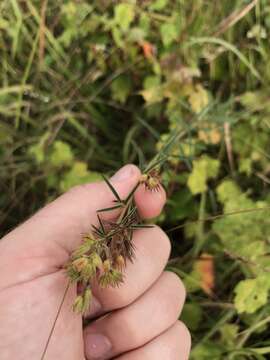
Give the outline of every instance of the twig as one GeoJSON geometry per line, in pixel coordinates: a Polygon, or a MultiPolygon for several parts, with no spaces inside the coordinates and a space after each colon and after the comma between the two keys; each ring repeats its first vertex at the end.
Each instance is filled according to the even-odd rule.
{"type": "Polygon", "coordinates": [[[169,233],[178,229],[183,228],[187,225],[199,222],[210,221],[214,220],[228,216],[253,212],[258,211],[263,211],[270,210],[270,206],[265,206],[267,207],[257,208],[248,209],[236,210],[234,211],[216,215],[208,217],[209,218],[198,219],[181,224],[170,229],[165,232],[169,233]]]}
{"type": "Polygon", "coordinates": [[[230,128],[230,124],[227,122],[225,122],[224,125],[225,141],[227,153],[228,158],[231,171],[232,175],[234,174],[234,163],[232,147],[231,137],[230,128]]]}
{"type": "Polygon", "coordinates": [[[49,344],[52,336],[58,319],[63,305],[68,291],[70,286],[70,280],[67,285],[63,296],[59,307],[52,327],[45,345],[41,358],[41,360],[44,360],[48,347],[49,344]]]}
{"type": "Polygon", "coordinates": [[[235,309],[235,308],[234,304],[230,303],[217,302],[213,302],[205,301],[204,302],[200,302],[200,305],[204,307],[212,307],[216,308],[214,307],[225,309],[235,309]]]}
{"type": "Polygon", "coordinates": [[[231,27],[234,25],[246,15],[255,7],[258,1],[259,0],[253,0],[251,3],[239,10],[237,10],[233,12],[226,18],[220,23],[217,29],[213,34],[212,36],[216,36],[215,37],[220,35],[226,31],[231,27]]]}
{"type": "Polygon", "coordinates": [[[41,69],[43,61],[44,56],[45,42],[45,32],[46,24],[45,26],[46,12],[48,0],[43,0],[41,7],[40,24],[39,35],[40,33],[39,40],[39,68],[41,69]]]}

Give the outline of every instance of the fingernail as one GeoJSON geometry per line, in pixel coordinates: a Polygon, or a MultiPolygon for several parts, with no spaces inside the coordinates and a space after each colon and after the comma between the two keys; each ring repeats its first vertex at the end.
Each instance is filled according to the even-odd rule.
{"type": "Polygon", "coordinates": [[[126,165],[123,167],[111,177],[112,182],[113,181],[122,181],[126,180],[132,176],[134,172],[134,166],[132,165],[126,165]]]}
{"type": "Polygon", "coordinates": [[[86,355],[91,359],[104,359],[111,349],[112,347],[111,343],[107,337],[101,334],[87,334],[86,337],[86,355]]]}

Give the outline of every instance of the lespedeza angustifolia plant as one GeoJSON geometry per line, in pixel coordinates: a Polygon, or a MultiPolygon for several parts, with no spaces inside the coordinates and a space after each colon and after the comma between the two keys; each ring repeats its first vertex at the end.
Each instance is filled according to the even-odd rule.
{"type": "Polygon", "coordinates": [[[90,231],[83,236],[82,244],[72,253],[70,258],[65,267],[71,283],[81,285],[78,286],[79,292],[73,305],[73,311],[80,313],[84,313],[88,310],[91,303],[92,294],[91,289],[91,282],[95,279],[101,287],[118,287],[123,281],[123,271],[128,260],[132,261],[135,255],[133,241],[133,231],[140,228],[149,228],[153,226],[144,224],[138,212],[134,199],[134,194],[140,184],[143,184],[148,191],[159,191],[161,185],[160,168],[167,159],[172,145],[182,136],[182,132],[176,132],[170,138],[163,148],[144,169],[142,176],[138,182],[125,199],[121,199],[115,188],[105,176],[104,179],[114,196],[114,206],[97,210],[98,226],[93,225],[90,231]],[[117,209],[120,211],[118,217],[113,221],[109,221],[102,219],[102,213],[117,209]]]}
{"type": "Polygon", "coordinates": [[[126,264],[127,260],[132,261],[134,257],[133,234],[134,230],[141,228],[148,228],[152,226],[143,224],[142,220],[139,215],[133,196],[136,190],[140,184],[144,184],[146,189],[150,191],[154,190],[158,191],[160,186],[160,180],[157,169],[153,168],[148,172],[144,174],[134,188],[125,199],[121,199],[119,195],[107,178],[103,177],[106,183],[114,195],[114,206],[98,210],[97,215],[99,226],[92,225],[91,231],[83,236],[82,244],[73,252],[66,266],[67,274],[71,282],[79,285],[80,291],[73,305],[74,312],[85,313],[91,304],[92,293],[91,290],[91,282],[94,278],[102,288],[110,286],[115,287],[119,286],[123,281],[123,270],[126,264]],[[102,219],[102,213],[114,210],[117,209],[121,212],[115,221],[106,221],[102,219]]]}

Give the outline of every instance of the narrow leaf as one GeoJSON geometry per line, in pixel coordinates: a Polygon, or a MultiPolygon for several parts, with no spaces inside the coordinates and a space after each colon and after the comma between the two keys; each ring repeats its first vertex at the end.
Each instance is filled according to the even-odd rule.
{"type": "Polygon", "coordinates": [[[105,229],[102,221],[99,215],[97,213],[98,220],[100,225],[101,231],[102,229],[103,234],[105,234],[105,229]]]}
{"type": "Polygon", "coordinates": [[[138,225],[133,225],[129,228],[133,230],[134,228],[134,230],[137,229],[149,228],[153,228],[155,226],[151,225],[141,224],[136,224],[138,225]]]}
{"type": "Polygon", "coordinates": [[[97,235],[102,237],[103,235],[104,237],[104,232],[102,232],[102,230],[98,228],[94,225],[92,225],[92,227],[97,235]]]}
{"type": "Polygon", "coordinates": [[[124,205],[121,204],[111,207],[100,209],[96,211],[98,212],[105,212],[110,211],[123,207],[123,206],[124,205]]]}
{"type": "Polygon", "coordinates": [[[115,190],[113,186],[109,181],[103,174],[102,176],[103,178],[106,183],[114,195],[115,197],[118,201],[118,202],[122,203],[122,201],[119,195],[116,190],[115,190]]]}
{"type": "Polygon", "coordinates": [[[138,187],[139,187],[140,183],[141,182],[138,182],[128,196],[124,201],[126,205],[133,196],[138,187]]]}

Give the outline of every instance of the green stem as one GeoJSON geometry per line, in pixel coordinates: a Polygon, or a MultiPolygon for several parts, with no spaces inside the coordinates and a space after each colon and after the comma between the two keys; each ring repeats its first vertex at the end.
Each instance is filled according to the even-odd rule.
{"type": "Polygon", "coordinates": [[[193,350],[200,344],[206,341],[212,337],[220,328],[222,325],[226,323],[234,316],[236,312],[234,309],[230,309],[221,317],[219,321],[216,322],[216,323],[210,331],[206,333],[206,334],[194,348],[193,350]]]}
{"type": "Polygon", "coordinates": [[[199,210],[199,220],[197,228],[196,237],[196,241],[194,245],[194,248],[193,253],[195,258],[198,256],[204,244],[205,239],[204,228],[204,223],[202,220],[205,216],[204,217],[205,212],[206,202],[206,192],[203,192],[201,195],[200,207],[199,210]]]}
{"type": "Polygon", "coordinates": [[[241,333],[242,336],[241,336],[239,341],[237,345],[237,348],[242,348],[248,339],[252,334],[255,331],[259,328],[269,323],[270,323],[270,316],[269,316],[262,320],[258,322],[260,316],[261,317],[265,314],[261,312],[255,320],[253,325],[246,330],[241,333]]]}
{"type": "Polygon", "coordinates": [[[259,354],[269,354],[270,352],[270,346],[266,347],[258,348],[250,348],[250,350],[259,354]]]}
{"type": "Polygon", "coordinates": [[[23,75],[21,87],[22,89],[19,94],[18,107],[17,113],[15,121],[15,128],[17,129],[19,128],[21,112],[21,107],[23,95],[23,90],[25,87],[26,82],[29,76],[30,71],[31,67],[37,47],[39,37],[39,33],[38,32],[34,41],[30,55],[23,75]]]}

